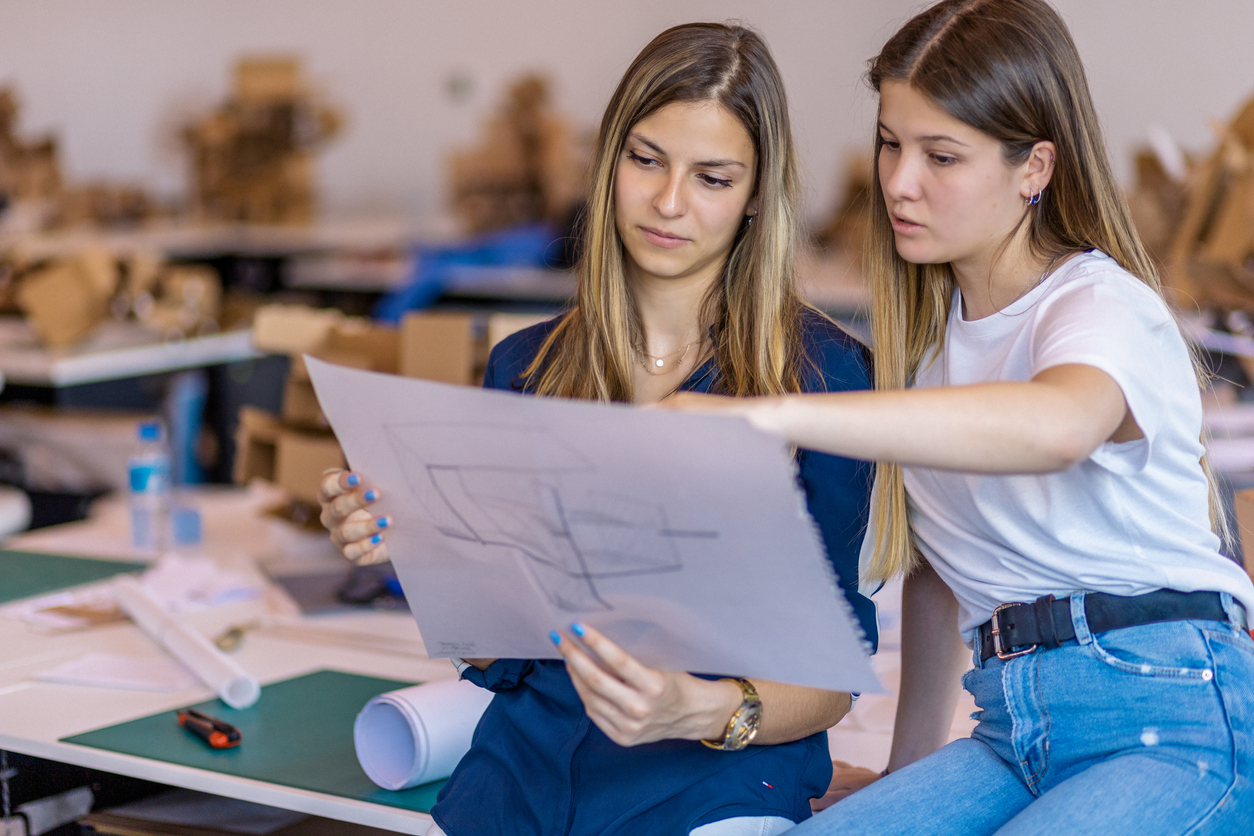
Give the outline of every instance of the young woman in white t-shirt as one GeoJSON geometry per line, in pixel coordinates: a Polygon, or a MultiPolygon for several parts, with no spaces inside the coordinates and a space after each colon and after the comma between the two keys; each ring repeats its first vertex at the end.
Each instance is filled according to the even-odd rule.
{"type": "Polygon", "coordinates": [[[945,0],[908,21],[871,63],[869,80],[880,96],[875,201],[868,252],[877,392],[775,396],[731,403],[688,394],[675,398],[678,408],[734,411],[801,447],[879,461],[871,525],[862,551],[863,579],[904,574],[903,670],[894,741],[886,777],[845,765],[836,772],[827,810],[799,827],[799,834],[1254,833],[1254,643],[1245,629],[1254,587],[1240,566],[1219,553],[1222,513],[1206,466],[1198,374],[1112,175],[1080,60],[1062,19],[1044,0],[945,0]],[[981,708],[973,737],[945,745],[967,651],[972,646],[975,666],[962,680],[981,708]]]}

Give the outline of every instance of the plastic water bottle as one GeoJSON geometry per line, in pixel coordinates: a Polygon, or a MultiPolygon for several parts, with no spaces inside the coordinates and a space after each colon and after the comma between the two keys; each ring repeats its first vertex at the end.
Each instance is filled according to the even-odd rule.
{"type": "Polygon", "coordinates": [[[149,554],[159,554],[165,549],[169,525],[170,503],[170,457],[160,424],[154,421],[140,423],[137,434],[138,447],[129,461],[129,478],[132,543],[137,550],[149,554]]]}

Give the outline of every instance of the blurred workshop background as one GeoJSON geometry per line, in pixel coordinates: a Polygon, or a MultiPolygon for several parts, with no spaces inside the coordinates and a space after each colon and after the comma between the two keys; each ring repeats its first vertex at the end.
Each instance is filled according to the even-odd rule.
{"type": "MultiPolygon", "coordinates": [[[[160,417],[178,483],[271,480],[307,511],[316,471],[341,459],[296,356],[305,352],[373,369],[473,384],[490,346],[507,333],[562,309],[573,288],[574,236],[593,131],[614,84],[639,48],[667,25],[698,19],[739,19],[763,31],[786,78],[805,179],[805,219],[812,233],[798,279],[812,301],[863,334],[866,291],[858,266],[875,100],[862,78],[866,60],[919,3],[645,0],[625,5],[552,0],[452,4],[382,0],[191,0],[174,4],[157,0],[12,0],[0,6],[0,370],[0,480],[25,493],[8,518],[8,531],[81,517],[95,497],[123,491],[138,419],[160,417]]],[[[1112,158],[1193,337],[1213,352],[1217,463],[1242,488],[1254,464],[1242,406],[1251,361],[1254,216],[1250,168],[1254,134],[1247,102],[1254,86],[1246,39],[1254,27],[1254,6],[1241,0],[1092,2],[1059,0],[1087,66],[1112,158]]]]}
{"type": "MultiPolygon", "coordinates": [[[[803,172],[808,239],[797,278],[811,302],[865,336],[867,293],[858,258],[868,193],[875,101],[863,78],[866,63],[921,0],[527,0],[264,0],[3,0],[0,9],[0,605],[0,751],[5,803],[26,817],[26,835],[100,833],[200,836],[225,832],[355,833],[272,815],[275,806],[412,831],[415,821],[375,804],[309,805],[288,793],[86,756],[60,737],[168,708],[193,697],[119,690],[115,668],[75,680],[43,670],[89,650],[142,639],[116,609],[71,586],[138,566],[101,560],[155,562],[167,605],[201,613],[197,628],[272,680],[326,667],[417,680],[452,674],[446,663],[434,675],[395,579],[386,569],[349,570],[315,519],[319,474],[345,459],[318,405],[301,354],[375,371],[477,386],[490,347],[507,334],[562,311],[574,290],[575,237],[592,135],[614,86],[642,45],[671,24],[738,19],[765,35],[786,80],[803,172]],[[271,829],[197,828],[222,799],[177,797],[177,828],[110,805],[158,792],[84,765],[260,801],[238,815],[271,829]]],[[[1254,3],[1246,0],[1056,0],[1084,59],[1112,159],[1186,331],[1215,373],[1203,392],[1213,461],[1242,529],[1254,531],[1254,467],[1254,3]]],[[[879,768],[886,762],[896,702],[893,694],[867,695],[830,737],[833,756],[879,768]]],[[[891,692],[898,678],[899,589],[880,594],[881,641],[875,667],[891,692]]],[[[970,733],[965,702],[955,716],[953,736],[970,733]]],[[[1240,559],[1239,536],[1224,547],[1240,559]]]]}

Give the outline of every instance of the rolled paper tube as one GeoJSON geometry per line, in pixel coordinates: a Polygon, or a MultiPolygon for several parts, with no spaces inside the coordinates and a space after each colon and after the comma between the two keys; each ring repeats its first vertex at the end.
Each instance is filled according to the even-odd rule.
{"type": "Polygon", "coordinates": [[[221,652],[207,639],[178,616],[167,611],[161,602],[149,592],[133,577],[123,576],[115,581],[114,590],[117,602],[142,630],[216,692],[227,705],[237,709],[247,708],[256,702],[261,693],[258,681],[221,652]]]}
{"type": "Polygon", "coordinates": [[[400,790],[449,777],[458,763],[470,748],[473,732],[493,696],[491,692],[465,681],[447,680],[424,684],[380,695],[370,700],[358,715],[354,727],[354,741],[359,762],[369,778],[384,789],[400,790]]]}

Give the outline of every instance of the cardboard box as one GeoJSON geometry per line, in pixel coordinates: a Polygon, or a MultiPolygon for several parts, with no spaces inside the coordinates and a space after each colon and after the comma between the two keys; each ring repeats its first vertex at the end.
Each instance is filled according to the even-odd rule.
{"type": "Polygon", "coordinates": [[[322,344],[312,351],[313,356],[335,363],[385,373],[396,374],[399,367],[401,336],[399,330],[357,320],[348,320],[331,329],[322,344]]]}
{"type": "Polygon", "coordinates": [[[297,355],[313,351],[325,342],[333,329],[346,319],[340,311],[332,309],[315,309],[307,306],[274,304],[258,307],[253,320],[253,342],[257,350],[268,353],[297,355]]]}
{"type": "Polygon", "coordinates": [[[243,58],[238,61],[234,70],[234,84],[237,99],[250,104],[284,103],[298,99],[305,93],[299,57],[291,56],[257,56],[243,58]]]}
{"type": "Polygon", "coordinates": [[[240,411],[235,438],[236,450],[233,466],[233,480],[238,484],[246,484],[255,478],[273,482],[275,477],[277,444],[282,425],[278,418],[262,410],[249,406],[243,406],[240,411]]]}
{"type": "Polygon", "coordinates": [[[552,314],[518,313],[497,313],[489,316],[487,324],[487,347],[489,351],[505,338],[516,332],[548,320],[552,318],[552,314]]]}
{"type": "Polygon", "coordinates": [[[1235,493],[1234,501],[1237,532],[1241,544],[1244,557],[1244,565],[1248,573],[1254,581],[1254,488],[1235,493]]]}
{"type": "Polygon", "coordinates": [[[275,462],[275,482],[297,500],[314,504],[318,504],[318,491],[323,472],[329,468],[346,468],[346,459],[340,446],[334,436],[328,433],[308,432],[286,427],[279,431],[275,462]]]}
{"type": "Polygon", "coordinates": [[[400,332],[400,355],[398,367],[399,373],[404,376],[463,385],[475,385],[480,381],[476,377],[482,330],[471,313],[417,312],[408,314],[402,322],[400,332]]]}
{"type": "Polygon", "coordinates": [[[42,342],[52,348],[72,345],[84,339],[108,314],[108,295],[101,293],[94,277],[73,261],[57,263],[22,278],[16,293],[16,301],[42,342]]]}

